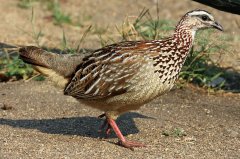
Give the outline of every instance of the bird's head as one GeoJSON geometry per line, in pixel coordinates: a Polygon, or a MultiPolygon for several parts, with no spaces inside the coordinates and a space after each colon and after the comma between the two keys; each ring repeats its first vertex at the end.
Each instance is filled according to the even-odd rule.
{"type": "Polygon", "coordinates": [[[214,18],[209,12],[202,10],[192,10],[194,11],[187,12],[183,17],[177,26],[177,29],[182,29],[187,28],[185,29],[190,29],[195,32],[196,31],[200,29],[213,28],[217,29],[221,31],[223,31],[223,27],[217,22],[216,22],[214,18]]]}

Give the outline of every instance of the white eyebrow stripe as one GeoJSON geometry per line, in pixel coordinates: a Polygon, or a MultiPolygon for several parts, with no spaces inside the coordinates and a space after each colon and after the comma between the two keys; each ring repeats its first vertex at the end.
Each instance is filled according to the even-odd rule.
{"type": "Polygon", "coordinates": [[[214,20],[213,16],[210,14],[204,11],[192,11],[194,12],[190,12],[189,15],[193,16],[202,15],[206,15],[212,20],[214,20]]]}

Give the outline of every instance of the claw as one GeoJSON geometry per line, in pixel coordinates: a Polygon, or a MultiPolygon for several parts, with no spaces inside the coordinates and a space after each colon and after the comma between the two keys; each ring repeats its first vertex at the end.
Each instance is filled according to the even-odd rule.
{"type": "Polygon", "coordinates": [[[133,141],[118,141],[118,143],[119,145],[124,147],[127,148],[128,148],[133,151],[134,149],[134,147],[146,147],[146,145],[145,144],[133,141]]]}

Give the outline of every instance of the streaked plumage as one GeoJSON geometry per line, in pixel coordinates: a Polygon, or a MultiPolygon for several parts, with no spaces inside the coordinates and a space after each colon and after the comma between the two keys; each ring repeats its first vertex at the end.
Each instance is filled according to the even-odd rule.
{"type": "MultiPolygon", "coordinates": [[[[99,109],[105,112],[106,120],[114,130],[123,146],[128,147],[143,146],[142,144],[138,144],[131,142],[125,140],[114,121],[118,115],[127,111],[137,109],[144,104],[159,96],[172,88],[177,77],[192,46],[194,40],[195,32],[200,29],[209,28],[213,27],[222,30],[222,27],[216,22],[211,14],[202,10],[195,10],[185,14],[176,27],[174,34],[170,37],[162,40],[142,41],[127,41],[109,45],[95,51],[84,57],[80,56],[58,55],[52,54],[35,47],[24,47],[20,49],[20,56],[23,60],[36,66],[41,72],[52,75],[43,70],[46,69],[51,71],[49,72],[54,72],[53,77],[56,73],[60,77],[61,85],[65,85],[64,94],[72,96],[89,106],[99,109]]],[[[110,130],[108,125],[108,132],[110,130]]]]}

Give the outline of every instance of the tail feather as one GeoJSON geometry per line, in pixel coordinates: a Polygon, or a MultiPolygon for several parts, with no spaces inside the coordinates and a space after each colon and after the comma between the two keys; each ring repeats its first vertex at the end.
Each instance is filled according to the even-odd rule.
{"type": "Polygon", "coordinates": [[[52,58],[52,56],[54,56],[49,53],[45,54],[47,53],[41,49],[37,47],[31,46],[26,46],[28,47],[23,47],[19,49],[19,54],[20,52],[19,56],[23,61],[29,64],[35,65],[37,66],[41,66],[47,68],[49,68],[49,64],[47,63],[50,58],[52,58]]]}
{"type": "Polygon", "coordinates": [[[43,49],[33,46],[27,46],[19,49],[19,57],[25,62],[33,65],[35,69],[45,75],[50,76],[51,80],[57,83],[57,85],[64,87],[68,82],[74,73],[77,67],[81,62],[83,57],[81,55],[77,55],[73,56],[68,54],[64,54],[62,55],[49,52],[43,50],[43,49]]]}

